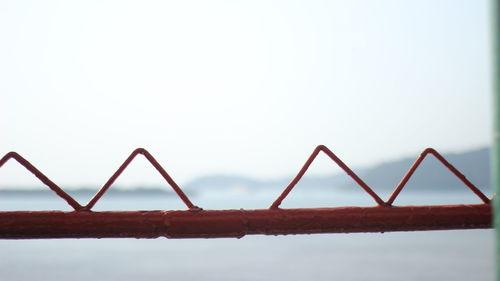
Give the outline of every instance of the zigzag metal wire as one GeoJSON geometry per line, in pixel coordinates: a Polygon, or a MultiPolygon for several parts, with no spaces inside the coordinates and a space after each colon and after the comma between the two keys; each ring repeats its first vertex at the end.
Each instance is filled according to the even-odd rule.
{"type": "Polygon", "coordinates": [[[273,203],[270,207],[270,209],[276,209],[300,180],[315,159],[321,151],[325,153],[328,156],[338,165],[352,178],[356,181],[360,187],[364,189],[376,202],[380,206],[386,206],[390,207],[420,164],[424,160],[427,155],[432,154],[447,168],[458,178],[474,193],[486,204],[489,204],[491,200],[488,198],[473,184],[459,171],[434,149],[430,148],[426,148],[420,155],[412,165],[395,189],[389,199],[385,202],[345,164],[331,151],[325,145],[318,145],[316,148],[298,173],[281,194],[273,203]]]}
{"type": "Polygon", "coordinates": [[[8,152],[0,161],[0,167],[2,167],[8,160],[13,159],[18,162],[39,179],[72,207],[77,211],[90,211],[97,202],[104,194],[127,167],[138,154],[142,154],[156,169],[170,185],[186,205],[190,209],[198,210],[197,206],[193,205],[189,199],[177,184],[149,152],[142,148],[139,148],[134,150],[126,160],[122,163],[118,169],[94,196],[86,206],[82,206],[73,198],[65,192],[56,184],[24,158],[15,152],[8,152]]]}
{"type": "Polygon", "coordinates": [[[104,194],[127,167],[138,154],[142,154],[155,168],[169,184],[186,205],[190,209],[198,209],[200,208],[192,204],[192,203],[182,190],[177,184],[163,168],[149,152],[143,148],[136,148],[130,155],[104,185],[95,195],[84,208],[90,212],[91,209],[104,194]]]}
{"type": "Polygon", "coordinates": [[[319,153],[319,152],[323,152],[330,158],[340,167],[362,188],[374,199],[379,206],[385,205],[385,202],[363,181],[339,158],[330,150],[324,145],[318,145],[315,149],[311,155],[298,173],[288,185],[282,193],[273,203],[270,207],[270,209],[274,209],[278,208],[281,203],[300,180],[306,172],[319,153]]]}
{"type": "Polygon", "coordinates": [[[76,210],[81,210],[84,208],[80,204],[53,182],[46,176],[28,161],[17,153],[15,152],[9,152],[0,159],[0,167],[2,167],[8,160],[13,159],[15,160],[23,166],[29,171],[37,177],[40,181],[46,185],[52,190],[60,197],[65,200],[68,204],[76,210]]]}
{"type": "MultiPolygon", "coordinates": [[[[330,150],[325,145],[318,145],[301,169],[279,196],[268,209],[277,209],[282,202],[301,179],[320,152],[324,153],[336,163],[340,167],[366,192],[372,197],[379,206],[385,206],[390,207],[421,163],[427,155],[432,154],[486,204],[489,204],[491,200],[487,197],[459,171],[434,149],[430,148],[425,149],[419,156],[407,172],[395,189],[389,199],[385,202],[360,178],[339,158],[330,150]]],[[[10,152],[0,159],[0,168],[10,159],[14,159],[32,173],[42,182],[68,203],[71,207],[77,211],[90,211],[116,180],[134,159],[137,155],[142,154],[163,177],[190,210],[199,210],[201,209],[193,204],[177,184],[149,152],[141,147],[133,151],[129,156],[103,186],[85,206],[81,205],[28,161],[16,152],[10,152]]]]}
{"type": "Polygon", "coordinates": [[[390,197],[386,203],[391,206],[395,200],[415,171],[428,154],[432,154],[438,160],[460,180],[487,205],[491,200],[488,198],[473,184],[457,169],[451,164],[440,154],[432,148],[426,148],[419,156],[412,165],[400,182],[395,189],[390,197]]]}

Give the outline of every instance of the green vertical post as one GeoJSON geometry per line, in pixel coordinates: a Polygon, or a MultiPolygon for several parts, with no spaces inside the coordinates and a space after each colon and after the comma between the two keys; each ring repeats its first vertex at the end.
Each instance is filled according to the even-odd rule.
{"type": "MultiPolygon", "coordinates": [[[[500,30],[500,0],[491,0],[491,7],[492,11],[491,13],[493,29],[492,35],[493,43],[493,101],[494,111],[493,115],[494,119],[493,122],[494,126],[493,137],[492,162],[492,183],[496,194],[500,194],[500,75],[500,38],[499,34],[500,30]]],[[[496,254],[496,280],[500,281],[500,213],[500,198],[496,198],[494,201],[494,215],[496,254]]]]}

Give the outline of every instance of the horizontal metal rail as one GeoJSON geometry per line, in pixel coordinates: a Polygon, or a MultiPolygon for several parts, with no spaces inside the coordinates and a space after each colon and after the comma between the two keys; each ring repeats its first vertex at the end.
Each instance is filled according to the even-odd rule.
{"type": "Polygon", "coordinates": [[[48,238],[146,238],[166,237],[171,238],[202,238],[241,237],[252,234],[276,235],[293,234],[372,232],[465,229],[491,227],[491,204],[479,205],[420,206],[408,207],[354,207],[272,210],[212,210],[190,211],[137,211],[105,212],[59,212],[55,211],[39,212],[0,212],[0,238],[9,239],[48,238]]]}
{"type": "Polygon", "coordinates": [[[10,152],[0,159],[0,168],[10,159],[15,159],[76,210],[71,212],[53,211],[0,211],[0,238],[8,239],[55,238],[97,238],[116,237],[151,238],[161,237],[176,238],[200,238],[239,237],[252,234],[276,235],[295,234],[369,232],[410,231],[485,228],[492,228],[492,212],[491,201],[450,163],[436,151],[430,148],[424,150],[410,168],[387,201],[383,201],[376,193],[327,147],[321,145],[316,148],[295,177],[268,209],[248,210],[204,210],[194,205],[170,176],[148,151],[141,148],[134,150],[131,154],[91,200],[85,205],[81,205],[23,157],[14,152],[10,152]],[[159,211],[128,211],[94,212],[91,209],[105,193],[135,157],[140,154],[144,155],[173,189],[189,210],[159,211]],[[361,188],[373,198],[377,206],[367,207],[309,208],[299,209],[280,209],[279,206],[300,180],[320,152],[323,152],[345,171],[361,188]],[[458,178],[481,200],[484,204],[424,206],[392,206],[395,200],[420,164],[427,155],[433,155],[458,178]]]}

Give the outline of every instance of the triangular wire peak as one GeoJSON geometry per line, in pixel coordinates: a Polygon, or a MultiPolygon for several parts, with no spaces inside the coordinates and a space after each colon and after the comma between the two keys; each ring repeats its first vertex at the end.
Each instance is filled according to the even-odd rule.
{"type": "Polygon", "coordinates": [[[89,211],[92,209],[92,208],[123,172],[134,159],[137,155],[142,154],[161,175],[167,182],[181,199],[189,209],[200,209],[193,204],[177,184],[163,168],[149,152],[143,148],[136,148],[129,156],[120,166],[117,170],[108,180],[104,185],[94,196],[84,208],[89,211]]]}
{"type": "Polygon", "coordinates": [[[432,148],[426,148],[417,158],[400,182],[396,187],[390,197],[386,203],[389,206],[393,204],[395,200],[398,196],[409,180],[413,175],[416,170],[420,165],[427,155],[431,154],[444,166],[452,173],[486,204],[489,204],[491,200],[488,198],[473,184],[457,169],[450,163],[440,154],[436,150],[432,148]]]}
{"type": "Polygon", "coordinates": [[[75,210],[80,210],[84,208],[74,199],[64,191],[56,184],[52,181],[33,165],[22,156],[15,152],[9,152],[0,159],[0,167],[2,167],[5,163],[11,159],[15,160],[30,172],[36,177],[44,184],[57,194],[57,195],[63,199],[75,210]]]}
{"type": "Polygon", "coordinates": [[[290,192],[296,185],[301,179],[307,171],[310,166],[314,161],[320,152],[324,153],[343,170],[366,192],[374,199],[379,206],[385,205],[384,201],[359,177],[339,158],[330,150],[324,145],[318,145],[303,166],[296,176],[295,176],[282,193],[273,203],[270,207],[270,209],[277,209],[282,202],[290,192]]]}

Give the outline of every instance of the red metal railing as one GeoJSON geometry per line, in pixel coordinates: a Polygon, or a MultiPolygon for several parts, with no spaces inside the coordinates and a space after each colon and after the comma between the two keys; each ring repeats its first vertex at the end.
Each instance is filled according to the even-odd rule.
{"type": "Polygon", "coordinates": [[[52,211],[10,211],[0,212],[0,238],[11,239],[40,238],[83,238],[122,237],[153,238],[163,236],[171,238],[193,238],[240,237],[250,234],[290,234],[370,232],[452,229],[491,228],[492,214],[491,201],[460,172],[434,149],[428,148],[423,151],[402,179],[388,200],[384,201],[338,157],[325,146],[321,145],[316,148],[295,177],[268,209],[250,210],[204,210],[194,205],[177,184],[149,152],[142,148],[135,149],[90,201],[84,207],[80,204],[23,157],[15,152],[10,152],[0,159],[0,167],[13,158],[32,173],[74,209],[72,212],[52,211]],[[92,208],[139,153],[143,155],[163,177],[189,209],[182,211],[127,211],[93,212],[92,208]],[[378,206],[372,207],[351,207],[284,209],[278,207],[300,180],[320,152],[324,153],[346,172],[359,186],[373,198],[378,206]],[[427,206],[393,206],[394,201],[425,157],[429,154],[433,155],[456,176],[477,196],[482,200],[483,204],[427,206]]]}

